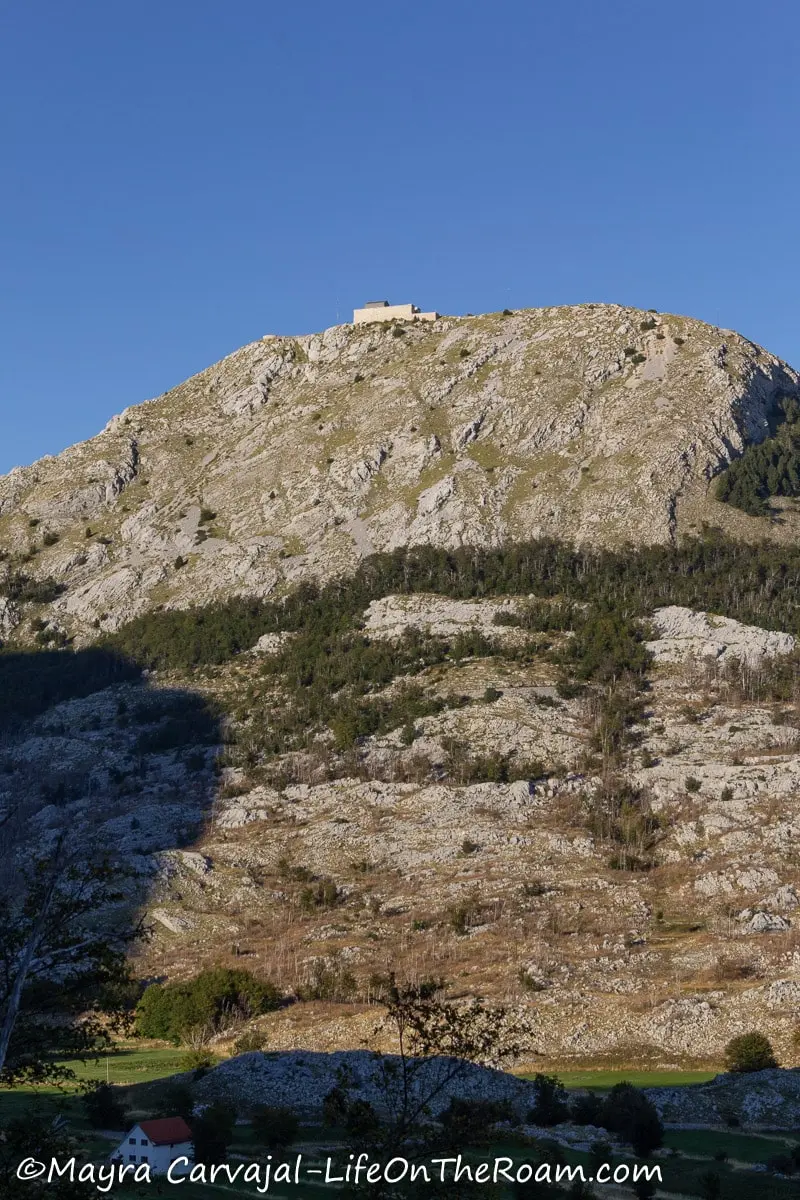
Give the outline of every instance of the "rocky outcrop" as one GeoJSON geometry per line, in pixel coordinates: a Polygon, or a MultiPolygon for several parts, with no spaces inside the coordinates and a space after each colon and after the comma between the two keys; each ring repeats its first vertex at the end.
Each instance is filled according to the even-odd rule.
{"type": "Polygon", "coordinates": [[[514,600],[484,601],[460,601],[433,595],[416,594],[412,596],[386,596],[372,602],[365,613],[364,627],[371,635],[392,640],[399,638],[408,628],[437,637],[450,637],[462,632],[476,630],[490,637],[498,637],[510,632],[494,624],[496,614],[514,612],[518,606],[514,600]]]}
{"type": "Polygon", "coordinates": [[[665,1122],[683,1125],[726,1125],[732,1116],[744,1127],[770,1129],[795,1129],[800,1122],[800,1070],[784,1070],[774,1069],[742,1074],[722,1074],[707,1083],[673,1088],[650,1088],[645,1092],[655,1105],[665,1122]]]}
{"type": "MultiPolygon", "coordinates": [[[[311,1119],[319,1120],[324,1099],[345,1078],[349,1081],[351,1098],[368,1101],[381,1112],[394,1108],[398,1102],[401,1076],[398,1070],[400,1060],[394,1055],[377,1057],[365,1049],[325,1054],[309,1052],[268,1053],[252,1052],[227,1060],[206,1074],[194,1090],[197,1104],[205,1104],[219,1100],[228,1101],[243,1113],[280,1095],[283,1104],[311,1119]]],[[[435,1093],[430,1105],[433,1116],[447,1108],[452,1098],[508,1101],[521,1121],[534,1100],[534,1089],[531,1083],[504,1072],[468,1063],[451,1083],[437,1088],[438,1082],[449,1073],[452,1060],[434,1057],[412,1067],[415,1094],[423,1097],[435,1093]]]]}
{"type": "Polygon", "coordinates": [[[651,622],[660,636],[647,644],[657,661],[678,663],[686,660],[709,659],[722,662],[732,659],[753,665],[762,659],[788,654],[794,649],[795,640],[792,635],[745,625],[731,619],[679,606],[669,606],[655,610],[651,622]]]}

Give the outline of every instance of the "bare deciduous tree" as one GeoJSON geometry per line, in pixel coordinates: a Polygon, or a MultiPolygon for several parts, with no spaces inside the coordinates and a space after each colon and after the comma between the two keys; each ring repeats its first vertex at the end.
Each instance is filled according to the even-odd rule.
{"type": "Polygon", "coordinates": [[[107,858],[92,862],[91,849],[78,831],[58,831],[35,854],[13,833],[24,815],[17,811],[5,822],[0,871],[0,1079],[6,1083],[64,1078],[70,1073],[55,1061],[58,1055],[91,1053],[109,1041],[108,1025],[99,1021],[100,1003],[115,1008],[114,990],[128,980],[123,949],[134,934],[124,907],[123,872],[107,858]]]}

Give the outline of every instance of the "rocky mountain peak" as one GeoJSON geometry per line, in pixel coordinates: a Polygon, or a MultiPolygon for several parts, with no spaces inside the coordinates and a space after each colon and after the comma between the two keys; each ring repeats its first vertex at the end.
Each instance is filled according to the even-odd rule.
{"type": "MultiPolygon", "coordinates": [[[[587,304],[421,322],[343,325],[302,337],[264,336],[161,396],[116,415],[97,437],[0,478],[0,540],[9,570],[22,568],[28,578],[54,580],[60,590],[48,616],[54,629],[81,642],[156,606],[175,607],[239,592],[263,596],[302,576],[332,577],[372,552],[406,544],[489,545],[547,535],[598,545],[662,543],[699,530],[705,521],[742,536],[763,536],[765,524],[714,500],[709,483],[746,445],[765,437],[778,398],[800,393],[796,371],[737,334],[688,318],[608,305],[587,304]]],[[[19,619],[13,603],[6,602],[0,617],[6,636],[19,619]]],[[[795,533],[790,514],[778,536],[795,533]]]]}

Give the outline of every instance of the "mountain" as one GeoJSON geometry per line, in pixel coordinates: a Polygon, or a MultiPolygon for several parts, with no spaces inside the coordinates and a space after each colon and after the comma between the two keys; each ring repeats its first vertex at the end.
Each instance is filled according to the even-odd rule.
{"type": "MultiPolygon", "coordinates": [[[[325,578],[351,570],[366,554],[403,545],[490,546],[547,535],[591,545],[668,543],[710,524],[740,536],[796,538],[800,528],[793,512],[772,527],[714,499],[710,483],[747,444],[766,437],[779,398],[800,395],[796,371],[735,333],[687,318],[607,305],[586,305],[423,322],[337,326],[309,337],[264,337],[154,400],[123,411],[97,437],[0,478],[0,545],[29,578],[52,581],[62,591],[46,614],[52,633],[85,641],[157,606],[179,607],[231,594],[267,595],[305,576],[325,578]]],[[[7,592],[0,616],[0,637],[20,623],[21,612],[7,592]]]]}
{"type": "Polygon", "coordinates": [[[537,1052],[553,1061],[717,1061],[732,1033],[766,1029],[784,1063],[792,1060],[800,984],[796,847],[800,831],[800,654],[796,372],[740,336],[682,317],[587,305],[416,323],[338,327],[307,338],[264,338],[163,396],[119,414],[98,437],[0,479],[0,823],[23,855],[64,838],[91,857],[110,848],[133,873],[131,893],[153,935],[134,954],[139,977],[184,979],[208,964],[247,966],[296,1001],[262,1019],[270,1048],[353,1049],[375,1030],[375,1001],[390,969],[409,979],[445,977],[453,995],[501,999],[534,1018],[537,1052]],[[724,504],[714,479],[729,480],[724,504]]]}

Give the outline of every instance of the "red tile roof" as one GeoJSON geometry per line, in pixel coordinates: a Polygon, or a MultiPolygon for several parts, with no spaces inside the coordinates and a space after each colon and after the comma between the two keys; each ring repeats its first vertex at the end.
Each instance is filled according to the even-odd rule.
{"type": "Polygon", "coordinates": [[[166,1118],[143,1121],[138,1124],[147,1137],[154,1145],[175,1144],[191,1142],[193,1137],[191,1129],[183,1118],[175,1116],[166,1118]]]}

